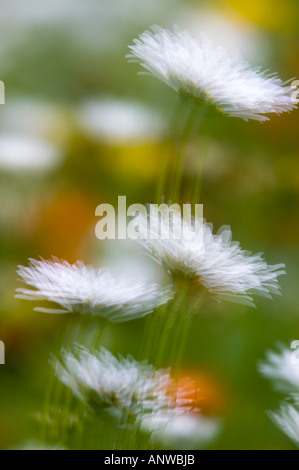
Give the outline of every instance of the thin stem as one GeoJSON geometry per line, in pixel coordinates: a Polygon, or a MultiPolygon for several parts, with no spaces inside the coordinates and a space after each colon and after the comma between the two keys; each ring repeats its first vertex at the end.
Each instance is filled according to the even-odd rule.
{"type": "Polygon", "coordinates": [[[156,193],[156,200],[159,205],[162,201],[163,196],[165,196],[166,188],[166,182],[169,171],[169,168],[171,164],[172,154],[172,143],[176,136],[177,129],[177,125],[179,121],[180,115],[181,101],[179,98],[175,106],[174,112],[173,112],[166,141],[166,148],[164,158],[162,156],[162,167],[158,181],[156,193]]]}
{"type": "Polygon", "coordinates": [[[183,177],[185,160],[186,156],[186,150],[190,140],[193,131],[196,124],[198,112],[198,108],[197,104],[191,103],[189,111],[187,115],[186,124],[185,124],[180,143],[179,143],[176,157],[174,167],[173,174],[172,183],[170,187],[170,200],[175,203],[179,201],[181,185],[183,177]]]}
{"type": "MultiPolygon", "coordinates": [[[[88,344],[90,348],[95,348],[97,351],[100,347],[101,341],[107,325],[108,321],[106,318],[91,317],[88,322],[87,326],[83,332],[82,339],[82,343],[86,345],[88,344]],[[96,337],[92,332],[97,331],[96,337]]],[[[80,419],[77,427],[77,431],[74,439],[75,447],[78,451],[82,448],[82,444],[84,431],[84,420],[80,419]]],[[[85,403],[79,402],[76,408],[77,416],[82,417],[86,408],[85,403]]]]}

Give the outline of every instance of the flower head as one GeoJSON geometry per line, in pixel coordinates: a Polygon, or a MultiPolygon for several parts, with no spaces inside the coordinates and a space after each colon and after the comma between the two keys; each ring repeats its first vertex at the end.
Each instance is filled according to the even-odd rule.
{"type": "Polygon", "coordinates": [[[121,357],[117,358],[103,348],[98,351],[91,351],[81,346],[77,346],[75,351],[63,351],[61,359],[57,361],[52,361],[58,378],[62,383],[72,390],[75,395],[88,405],[97,410],[102,409],[124,425],[134,424],[138,429],[151,435],[151,440],[165,442],[170,445],[180,443],[184,440],[189,445],[191,441],[196,444],[205,442],[215,436],[219,428],[217,420],[205,418],[201,415],[199,409],[192,407],[193,403],[189,400],[180,405],[175,391],[176,383],[171,376],[169,370],[157,369],[145,362],[137,362],[131,357],[121,357]],[[124,422],[125,416],[129,422],[124,422]]]}
{"type": "Polygon", "coordinates": [[[140,233],[140,241],[155,260],[161,265],[174,277],[182,278],[202,286],[216,298],[241,302],[253,305],[252,293],[269,297],[280,292],[277,277],[284,273],[284,264],[269,266],[259,254],[254,255],[241,249],[238,242],[232,242],[232,236],[230,228],[225,225],[215,236],[212,231],[212,225],[208,224],[204,220],[199,221],[194,217],[190,222],[184,225],[180,212],[173,211],[169,220],[169,211],[162,211],[152,206],[150,214],[146,217],[141,215],[138,218],[138,229],[140,233]],[[169,226],[171,236],[168,236],[169,226]]]}
{"type": "Polygon", "coordinates": [[[102,347],[100,351],[90,351],[78,345],[75,352],[63,351],[61,361],[54,363],[56,374],[60,381],[73,390],[74,394],[84,401],[91,405],[96,405],[106,409],[115,416],[120,416],[124,411],[137,415],[143,412],[152,411],[158,407],[166,406],[169,400],[167,394],[168,386],[171,382],[169,371],[165,370],[156,371],[153,367],[145,363],[139,363],[130,357],[126,358],[121,357],[118,359],[102,347]]]}
{"type": "Polygon", "coordinates": [[[110,143],[114,145],[120,145],[144,142],[154,142],[159,140],[163,132],[163,125],[161,117],[158,113],[138,103],[123,100],[107,99],[103,99],[99,100],[89,101],[83,104],[78,114],[80,124],[87,135],[101,142],[110,143]]]}
{"type": "Polygon", "coordinates": [[[146,432],[150,432],[152,441],[161,443],[167,446],[182,446],[181,449],[191,446],[205,445],[216,437],[219,432],[219,420],[202,416],[199,411],[187,413],[183,408],[172,408],[174,409],[159,410],[156,412],[143,416],[141,423],[141,428],[146,432]]]}
{"type": "Polygon", "coordinates": [[[289,403],[285,403],[281,405],[281,406],[279,411],[274,413],[269,413],[273,421],[277,426],[279,428],[292,440],[297,447],[299,447],[299,412],[297,407],[289,403]]]}
{"type": "Polygon", "coordinates": [[[18,272],[22,280],[32,288],[28,289],[17,289],[17,297],[32,300],[47,300],[60,305],[63,309],[47,309],[41,308],[35,309],[48,313],[88,313],[105,317],[111,321],[121,322],[144,316],[160,305],[168,301],[172,296],[170,289],[164,289],[156,284],[150,284],[139,278],[130,278],[126,276],[116,275],[107,268],[96,269],[81,262],[72,264],[55,259],[49,261],[39,260],[41,261],[31,260],[29,267],[20,266],[18,272]]]}
{"type": "Polygon", "coordinates": [[[267,359],[259,364],[259,369],[261,374],[272,381],[275,389],[281,392],[292,393],[299,393],[299,363],[296,364],[293,357],[294,352],[286,348],[280,348],[282,349],[280,353],[268,351],[267,355],[267,359]]]}
{"type": "Polygon", "coordinates": [[[222,47],[215,47],[205,34],[202,34],[199,42],[195,41],[187,32],[176,27],[173,33],[154,25],[150,31],[146,31],[129,47],[131,51],[128,57],[138,62],[153,75],[162,80],[178,93],[188,95],[196,99],[204,98],[226,114],[247,120],[251,119],[261,121],[270,119],[264,115],[274,113],[280,114],[297,108],[292,98],[294,87],[288,86],[275,74],[270,74],[263,72],[258,68],[253,68],[236,53],[230,54],[222,47]]]}
{"type": "Polygon", "coordinates": [[[61,153],[58,147],[51,144],[40,138],[24,136],[20,134],[5,134],[0,137],[0,168],[12,172],[41,172],[50,170],[58,166],[61,161],[61,153]]]}

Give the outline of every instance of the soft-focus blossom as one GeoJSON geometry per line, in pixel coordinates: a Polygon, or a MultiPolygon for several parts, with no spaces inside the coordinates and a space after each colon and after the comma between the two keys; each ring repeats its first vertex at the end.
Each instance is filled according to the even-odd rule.
{"type": "Polygon", "coordinates": [[[78,113],[79,123],[87,134],[94,139],[105,142],[122,145],[125,143],[147,142],[159,140],[164,130],[164,126],[160,114],[139,103],[122,100],[103,98],[104,99],[91,101],[84,103],[78,113]]]}
{"type": "Polygon", "coordinates": [[[268,351],[266,361],[261,362],[259,365],[259,369],[262,375],[271,380],[276,390],[288,393],[299,393],[299,364],[294,359],[294,351],[283,347],[280,352],[268,351]]]}
{"type": "Polygon", "coordinates": [[[31,289],[17,289],[17,297],[32,300],[46,300],[59,304],[63,309],[51,309],[37,308],[36,310],[48,313],[79,313],[97,315],[105,317],[111,321],[121,322],[144,316],[157,307],[171,299],[172,293],[169,288],[164,289],[156,284],[149,284],[146,280],[115,274],[107,268],[96,269],[81,262],[72,264],[55,259],[49,261],[39,260],[41,261],[31,260],[29,267],[20,266],[18,271],[19,277],[29,285],[31,289]]]}
{"type": "Polygon", "coordinates": [[[90,405],[97,405],[107,410],[115,416],[121,416],[123,412],[131,413],[136,417],[141,413],[167,407],[170,400],[168,396],[168,389],[171,383],[171,379],[168,370],[162,370],[156,371],[152,366],[145,363],[139,363],[130,357],[126,358],[121,357],[118,359],[102,347],[99,351],[89,351],[81,346],[77,346],[75,352],[63,351],[61,360],[54,364],[56,374],[60,381],[73,390],[75,395],[90,405]]]}
{"type": "Polygon", "coordinates": [[[153,75],[162,80],[177,92],[199,99],[203,98],[216,106],[220,110],[226,114],[247,120],[251,119],[260,121],[264,121],[269,119],[265,114],[275,113],[279,114],[290,111],[296,107],[292,100],[293,87],[286,84],[275,74],[263,73],[260,68],[253,68],[237,53],[229,53],[222,47],[215,47],[206,35],[202,34],[198,43],[187,32],[176,27],[173,33],[154,25],[150,31],[146,31],[134,41],[134,45],[130,46],[131,53],[128,57],[138,62],[153,75]]]}
{"type": "Polygon", "coordinates": [[[61,152],[57,147],[41,139],[40,139],[19,134],[5,134],[0,136],[0,168],[9,171],[35,171],[45,171],[56,167],[61,161],[61,152]]]}
{"type": "Polygon", "coordinates": [[[132,357],[118,359],[102,347],[99,351],[90,351],[81,346],[77,346],[75,353],[63,350],[61,359],[57,362],[53,361],[57,377],[62,383],[72,390],[75,395],[89,405],[96,409],[104,409],[112,416],[120,420],[121,424],[135,424],[141,431],[150,433],[152,440],[172,445],[177,443],[190,445],[191,441],[195,445],[200,443],[204,444],[215,436],[219,429],[218,421],[206,418],[200,415],[200,410],[192,408],[192,403],[177,404],[176,395],[172,393],[175,388],[175,382],[171,376],[170,371],[165,369],[157,370],[145,362],[137,362],[132,357]],[[128,423],[124,423],[124,417],[128,418],[128,423]]]}
{"type": "Polygon", "coordinates": [[[173,277],[182,278],[202,286],[216,298],[235,301],[253,305],[252,293],[268,297],[272,294],[279,294],[280,290],[277,278],[284,273],[284,264],[269,266],[260,254],[255,255],[241,249],[238,242],[232,242],[232,234],[230,228],[226,226],[222,227],[215,236],[212,231],[212,226],[203,221],[199,222],[194,218],[188,223],[184,224],[179,211],[172,211],[172,218],[169,218],[169,211],[160,210],[151,206],[151,211],[147,218],[140,214],[136,222],[140,236],[140,242],[157,262],[165,268],[173,277]]]}
{"type": "Polygon", "coordinates": [[[219,421],[215,419],[204,417],[198,412],[187,412],[182,408],[171,408],[164,410],[162,409],[144,416],[141,421],[141,429],[151,434],[151,440],[154,442],[159,442],[167,446],[181,446],[180,449],[188,448],[199,445],[204,446],[217,437],[220,429],[219,421]]]}
{"type": "Polygon", "coordinates": [[[289,403],[285,403],[281,405],[281,406],[279,411],[274,413],[270,413],[270,415],[275,424],[293,441],[295,445],[299,447],[299,411],[297,407],[289,403]]]}
{"type": "Polygon", "coordinates": [[[271,380],[275,389],[281,392],[290,394],[288,398],[282,404],[278,412],[269,412],[269,415],[275,424],[299,447],[299,364],[296,355],[296,351],[282,347],[279,353],[271,351],[268,351],[266,361],[261,362],[259,365],[259,369],[262,375],[271,380]]]}
{"type": "Polygon", "coordinates": [[[51,446],[47,444],[34,440],[30,440],[22,443],[18,446],[10,450],[27,451],[31,451],[35,450],[40,451],[54,451],[61,450],[59,451],[67,450],[59,445],[55,446],[51,446]]]}

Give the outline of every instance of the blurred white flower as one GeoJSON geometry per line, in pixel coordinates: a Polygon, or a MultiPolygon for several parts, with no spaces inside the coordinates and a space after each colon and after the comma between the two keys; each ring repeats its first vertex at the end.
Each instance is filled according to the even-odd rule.
{"type": "Polygon", "coordinates": [[[299,412],[297,408],[291,404],[285,403],[281,405],[279,412],[273,413],[269,413],[269,414],[273,421],[277,426],[279,428],[293,441],[295,445],[299,447],[299,412]]]}
{"type": "Polygon", "coordinates": [[[124,412],[136,417],[145,412],[151,412],[162,407],[167,407],[170,400],[167,394],[168,387],[171,382],[169,371],[165,370],[156,371],[153,367],[145,363],[139,363],[130,357],[126,358],[121,357],[118,359],[102,347],[99,351],[90,352],[82,346],[77,346],[75,352],[63,351],[61,360],[53,363],[56,371],[56,375],[61,382],[72,390],[75,395],[85,402],[91,405],[96,405],[105,409],[116,417],[121,417],[124,412]]]}
{"type": "Polygon", "coordinates": [[[46,300],[59,304],[64,309],[51,309],[37,308],[36,310],[48,313],[83,313],[106,317],[109,321],[123,322],[144,316],[172,298],[172,291],[168,288],[163,288],[156,284],[150,284],[144,279],[115,274],[107,268],[96,269],[81,262],[76,263],[72,265],[54,258],[49,261],[37,261],[31,259],[29,267],[19,266],[18,275],[33,289],[17,289],[17,298],[23,298],[31,300],[46,300]]]}
{"type": "Polygon", "coordinates": [[[141,429],[151,434],[151,440],[154,442],[160,442],[167,446],[175,446],[179,445],[181,449],[197,446],[205,446],[216,437],[220,429],[219,421],[215,419],[204,417],[198,412],[188,412],[183,408],[165,409],[159,410],[142,417],[141,424],[141,429]]]}
{"type": "Polygon", "coordinates": [[[293,87],[287,85],[275,74],[270,74],[263,72],[258,68],[253,68],[236,53],[229,53],[222,47],[215,47],[206,35],[202,33],[199,41],[194,40],[187,32],[175,26],[174,33],[154,25],[151,30],[143,33],[134,41],[134,45],[129,46],[131,53],[127,57],[138,62],[153,75],[162,80],[177,92],[191,96],[197,99],[203,98],[212,103],[220,110],[226,114],[247,120],[251,119],[261,121],[265,121],[269,119],[265,114],[274,113],[280,114],[297,108],[292,100],[293,87]]]}
{"type": "Polygon", "coordinates": [[[203,286],[210,293],[219,299],[229,300],[254,305],[252,295],[253,294],[269,297],[273,294],[280,294],[280,289],[277,277],[285,273],[283,264],[270,266],[266,263],[260,254],[255,255],[241,249],[238,242],[232,242],[232,233],[228,226],[223,226],[215,236],[212,231],[212,226],[203,221],[199,222],[193,218],[190,225],[186,224],[185,229],[181,229],[183,223],[180,212],[172,211],[171,228],[172,239],[167,235],[169,228],[169,211],[160,211],[151,206],[151,214],[147,217],[140,214],[136,222],[140,235],[140,242],[157,262],[161,265],[174,277],[181,278],[203,286]],[[199,235],[202,229],[202,236],[199,235]]]}
{"type": "Polygon", "coordinates": [[[87,134],[94,139],[114,144],[134,143],[142,141],[149,142],[159,140],[163,134],[164,126],[163,121],[160,114],[139,103],[122,100],[103,98],[104,99],[86,102],[81,108],[78,113],[79,123],[87,134]]]}
{"type": "Polygon", "coordinates": [[[299,364],[293,360],[294,351],[283,347],[280,353],[268,351],[266,360],[259,363],[259,370],[262,375],[272,381],[275,389],[281,392],[292,393],[299,393],[299,364]]]}
{"type": "Polygon", "coordinates": [[[102,409],[106,411],[123,425],[135,425],[142,431],[150,434],[152,440],[171,445],[202,445],[214,438],[219,429],[219,421],[202,417],[198,410],[188,406],[178,406],[175,392],[176,385],[170,374],[170,370],[156,370],[150,365],[145,362],[138,362],[131,358],[116,357],[102,347],[99,351],[90,351],[83,347],[77,345],[75,352],[63,351],[60,361],[52,361],[58,379],[65,385],[72,390],[77,397],[95,409],[102,409]]]}
{"type": "Polygon", "coordinates": [[[41,451],[58,451],[58,450],[62,451],[67,450],[66,448],[62,447],[59,445],[55,446],[51,446],[47,444],[34,440],[30,440],[24,442],[18,446],[10,450],[26,451],[30,451],[34,450],[41,451]]]}
{"type": "Polygon", "coordinates": [[[16,172],[19,171],[26,171],[30,172],[34,171],[46,171],[56,167],[61,161],[61,152],[57,147],[41,139],[40,139],[19,134],[4,134],[0,136],[0,169],[16,172]]]}

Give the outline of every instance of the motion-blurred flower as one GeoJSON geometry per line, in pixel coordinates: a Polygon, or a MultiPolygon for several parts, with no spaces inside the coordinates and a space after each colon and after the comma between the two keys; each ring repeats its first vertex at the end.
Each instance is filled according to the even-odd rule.
{"type": "Polygon", "coordinates": [[[172,292],[170,288],[163,288],[156,284],[150,284],[144,280],[137,277],[132,278],[114,273],[107,268],[96,269],[91,266],[87,266],[82,262],[78,262],[72,265],[54,258],[49,261],[42,260],[38,261],[31,259],[29,267],[20,266],[18,271],[19,277],[29,285],[32,289],[17,289],[17,298],[22,298],[30,300],[46,300],[59,304],[63,309],[52,308],[54,309],[38,308],[36,310],[48,313],[78,313],[95,315],[104,317],[111,321],[118,322],[123,322],[144,316],[151,312],[157,307],[172,299],[172,292]]]}
{"type": "Polygon", "coordinates": [[[145,31],[134,41],[134,45],[129,46],[131,53],[128,58],[141,63],[142,66],[152,74],[163,81],[178,93],[192,97],[197,100],[202,98],[215,105],[218,110],[230,116],[240,117],[245,120],[251,120],[265,121],[269,119],[266,114],[274,113],[279,114],[290,111],[296,108],[292,99],[293,87],[286,84],[275,74],[269,74],[251,66],[236,53],[229,53],[222,47],[215,47],[206,35],[202,34],[198,43],[187,32],[175,26],[174,33],[154,25],[150,31],[145,31]]]}
{"type": "Polygon", "coordinates": [[[288,398],[281,404],[280,409],[276,412],[269,412],[268,414],[279,429],[281,429],[299,448],[299,364],[294,355],[296,352],[281,346],[281,351],[279,352],[268,351],[266,361],[260,362],[259,369],[261,374],[272,382],[275,389],[283,393],[289,394],[288,398]]]}
{"type": "Polygon", "coordinates": [[[294,362],[294,351],[282,347],[280,352],[268,351],[267,354],[266,360],[259,363],[259,370],[263,376],[272,381],[275,389],[281,392],[292,393],[299,393],[299,363],[294,362]]]}
{"type": "Polygon", "coordinates": [[[298,407],[289,403],[285,403],[281,405],[279,412],[268,413],[273,421],[277,426],[279,428],[292,440],[297,447],[299,447],[299,412],[298,407]]]}
{"type": "Polygon", "coordinates": [[[173,277],[190,281],[194,284],[203,286],[208,292],[217,298],[254,305],[252,294],[264,296],[271,298],[271,294],[280,294],[280,289],[277,278],[285,273],[283,264],[269,265],[265,262],[260,254],[253,255],[249,252],[241,249],[238,242],[232,242],[232,233],[228,226],[222,227],[215,236],[211,225],[202,220],[192,219],[186,224],[179,211],[171,211],[171,219],[169,210],[162,211],[152,205],[150,214],[146,216],[141,214],[135,220],[139,231],[140,241],[155,260],[167,270],[173,277]]]}
{"type": "Polygon", "coordinates": [[[39,451],[55,451],[59,450],[64,451],[62,450],[67,450],[59,445],[55,446],[51,446],[42,442],[34,440],[29,440],[31,441],[26,441],[22,443],[18,446],[11,450],[28,451],[34,451],[32,450],[39,451]]]}
{"type": "Polygon", "coordinates": [[[90,351],[78,344],[74,351],[62,351],[61,358],[58,362],[53,362],[58,379],[65,385],[71,389],[76,396],[91,406],[98,406],[105,409],[116,417],[121,417],[123,412],[136,416],[146,411],[152,411],[158,408],[165,407],[169,404],[168,390],[171,380],[168,369],[156,371],[152,366],[145,363],[139,363],[130,357],[126,358],[121,357],[118,359],[108,351],[103,348],[98,351],[90,351]]]}
{"type": "Polygon", "coordinates": [[[170,447],[181,445],[180,449],[207,445],[211,441],[216,438],[220,430],[219,421],[215,419],[204,417],[198,412],[191,411],[187,412],[182,408],[172,408],[174,409],[160,410],[144,416],[141,421],[141,428],[145,431],[150,432],[152,441],[161,443],[170,447]]]}
{"type": "Polygon", "coordinates": [[[5,134],[0,136],[0,168],[7,171],[16,172],[26,171],[27,172],[46,171],[57,167],[61,161],[61,152],[57,147],[43,140],[21,135],[5,134]]]}
{"type": "Polygon", "coordinates": [[[129,143],[131,144],[155,142],[160,140],[164,130],[164,124],[161,114],[140,103],[127,100],[119,100],[111,98],[104,98],[87,101],[83,104],[78,112],[78,121],[87,135],[100,142],[122,145],[129,143]]]}
{"type": "Polygon", "coordinates": [[[177,404],[176,396],[171,393],[175,386],[169,370],[156,370],[150,365],[145,362],[140,363],[130,357],[117,359],[109,352],[103,348],[99,351],[90,351],[82,347],[77,346],[77,352],[63,351],[61,359],[57,362],[53,362],[58,379],[65,385],[79,398],[96,409],[103,409],[119,420],[122,425],[135,425],[142,431],[150,434],[152,440],[173,445],[178,442],[191,445],[203,444],[215,437],[219,429],[219,421],[201,416],[199,409],[192,408],[191,404],[182,406],[177,404]],[[128,422],[123,422],[126,417],[128,422]]]}

